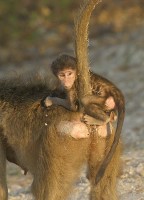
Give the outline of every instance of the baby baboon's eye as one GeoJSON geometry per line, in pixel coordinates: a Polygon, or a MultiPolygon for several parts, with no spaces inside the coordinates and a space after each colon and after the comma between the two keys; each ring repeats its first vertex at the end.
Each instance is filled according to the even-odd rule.
{"type": "Polygon", "coordinates": [[[70,72],[66,75],[71,76],[72,74],[72,72],[70,72]]]}

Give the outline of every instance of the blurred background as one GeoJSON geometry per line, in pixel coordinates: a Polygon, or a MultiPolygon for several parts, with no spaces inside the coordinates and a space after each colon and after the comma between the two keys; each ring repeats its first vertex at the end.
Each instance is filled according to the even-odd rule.
{"type": "MultiPolygon", "coordinates": [[[[59,0],[61,1],[53,0],[1,0],[0,3],[0,64],[4,64],[13,62],[18,63],[23,61],[46,57],[50,56],[55,49],[59,52],[66,49],[69,43],[71,43],[73,39],[73,25],[74,17],[79,7],[82,3],[82,1],[72,0],[59,0]]],[[[98,5],[93,14],[91,20],[90,33],[90,37],[97,39],[105,36],[105,35],[121,33],[126,32],[128,33],[142,27],[144,22],[144,4],[143,0],[108,0],[104,1],[98,5]]]]}
{"type": "MultiPolygon", "coordinates": [[[[124,93],[126,100],[126,117],[122,135],[124,144],[124,151],[122,156],[124,165],[124,171],[119,182],[118,189],[121,200],[144,200],[144,134],[144,0],[103,0],[96,8],[92,15],[89,30],[89,54],[91,69],[96,72],[106,77],[115,83],[124,93]]],[[[32,73],[34,76],[38,74],[43,77],[47,78],[49,83],[53,84],[50,79],[51,75],[49,68],[52,61],[61,53],[65,52],[70,54],[74,54],[74,18],[82,2],[81,0],[0,0],[0,78],[13,78],[19,74],[25,77],[32,73]]],[[[29,174],[25,177],[17,167],[8,163],[8,171],[9,193],[10,199],[21,200],[31,199],[29,192],[29,186],[32,180],[29,174]]],[[[77,182],[75,191],[76,193],[75,197],[71,197],[71,199],[80,200],[88,200],[89,185],[83,174],[80,182],[77,182]]]]}

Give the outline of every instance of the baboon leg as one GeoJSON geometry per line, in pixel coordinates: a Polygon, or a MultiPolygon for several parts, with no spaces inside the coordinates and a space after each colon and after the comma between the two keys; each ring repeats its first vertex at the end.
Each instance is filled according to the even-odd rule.
{"type": "Polygon", "coordinates": [[[62,137],[60,138],[56,138],[52,140],[49,137],[49,140],[44,140],[49,142],[50,143],[46,145],[49,150],[44,150],[44,144],[41,151],[42,156],[40,156],[40,161],[39,159],[38,166],[39,168],[35,174],[33,183],[32,188],[33,195],[34,195],[36,200],[66,200],[71,191],[74,183],[75,181],[78,177],[80,173],[81,168],[86,160],[86,155],[88,147],[88,139],[85,139],[81,141],[68,138],[69,139],[65,139],[62,137]]]}
{"type": "Polygon", "coordinates": [[[76,168],[72,170],[69,169],[61,170],[58,172],[56,168],[54,171],[55,166],[53,166],[53,168],[52,172],[46,171],[46,173],[45,175],[38,178],[37,175],[34,179],[32,186],[32,192],[35,198],[35,200],[66,200],[68,196],[72,189],[72,184],[73,186],[75,179],[76,181],[77,176],[74,171],[75,169],[77,172],[77,168],[76,168]],[[69,176],[69,173],[73,174],[69,176]]]}
{"type": "Polygon", "coordinates": [[[91,183],[95,181],[95,178],[100,165],[102,162],[105,156],[106,140],[106,138],[103,138],[97,135],[99,134],[95,133],[92,137],[91,135],[91,142],[92,140],[90,147],[90,153],[88,163],[88,175],[87,173],[88,179],[89,179],[91,183]]]}
{"type": "Polygon", "coordinates": [[[7,200],[8,198],[8,193],[6,181],[6,159],[5,152],[3,148],[3,146],[0,140],[0,200],[7,200]]]}
{"type": "MultiPolygon", "coordinates": [[[[107,168],[103,177],[100,182],[96,185],[95,184],[95,179],[98,167],[96,164],[96,160],[94,160],[94,156],[92,161],[91,162],[89,168],[89,172],[90,176],[89,176],[91,184],[90,200],[118,200],[116,188],[117,178],[120,172],[120,158],[121,148],[121,144],[119,143],[117,147],[113,157],[107,168]]],[[[111,145],[111,141],[109,140],[108,140],[108,146],[110,145],[111,145]]],[[[107,147],[107,149],[105,150],[109,150],[109,147],[107,147]]]]}

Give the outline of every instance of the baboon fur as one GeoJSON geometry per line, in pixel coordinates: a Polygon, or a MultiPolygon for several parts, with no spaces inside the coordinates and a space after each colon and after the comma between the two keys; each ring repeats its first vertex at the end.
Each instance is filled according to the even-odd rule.
{"type": "Polygon", "coordinates": [[[109,165],[106,170],[105,175],[97,185],[95,185],[95,177],[98,169],[103,159],[109,150],[112,143],[114,134],[105,139],[99,137],[95,134],[91,135],[90,138],[77,140],[67,135],[62,135],[57,131],[56,126],[61,121],[75,120],[77,113],[69,111],[64,108],[59,106],[51,107],[51,109],[43,108],[40,103],[42,98],[50,92],[44,84],[36,84],[34,85],[30,84],[23,85],[19,83],[4,81],[0,82],[0,200],[8,200],[7,194],[6,171],[6,160],[12,158],[13,163],[14,162],[22,168],[28,170],[33,175],[32,192],[36,200],[65,200],[71,192],[74,181],[79,177],[79,175],[82,168],[86,163],[88,166],[88,170],[87,175],[90,181],[91,185],[90,200],[117,200],[116,187],[116,182],[120,166],[120,159],[121,145],[120,142],[109,165]],[[104,151],[101,145],[104,139],[106,143],[106,148],[104,151]]]}

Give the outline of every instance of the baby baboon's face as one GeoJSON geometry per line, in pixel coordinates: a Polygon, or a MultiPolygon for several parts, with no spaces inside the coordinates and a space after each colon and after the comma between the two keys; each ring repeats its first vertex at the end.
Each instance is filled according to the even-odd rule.
{"type": "Polygon", "coordinates": [[[72,87],[75,81],[76,77],[76,70],[69,68],[65,68],[65,69],[58,72],[57,76],[60,81],[62,85],[66,90],[70,90],[72,87]]]}

